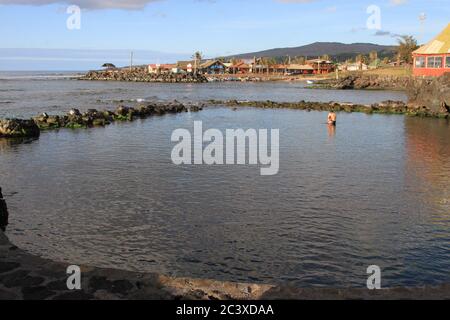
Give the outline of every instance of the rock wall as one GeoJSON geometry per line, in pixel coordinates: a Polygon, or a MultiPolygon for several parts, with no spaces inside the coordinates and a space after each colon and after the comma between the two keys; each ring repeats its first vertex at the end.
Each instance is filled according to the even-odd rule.
{"type": "Polygon", "coordinates": [[[203,83],[208,81],[207,78],[199,74],[149,74],[146,68],[134,68],[131,70],[123,68],[125,69],[118,69],[94,71],[90,71],[84,76],[78,79],[81,80],[116,81],[141,82],[153,82],[176,83],[203,83]]]}
{"type": "Polygon", "coordinates": [[[410,81],[407,87],[408,100],[408,104],[416,108],[426,108],[434,112],[443,114],[446,113],[450,113],[450,73],[446,73],[444,76],[432,79],[425,79],[419,78],[414,81],[410,81]]]}

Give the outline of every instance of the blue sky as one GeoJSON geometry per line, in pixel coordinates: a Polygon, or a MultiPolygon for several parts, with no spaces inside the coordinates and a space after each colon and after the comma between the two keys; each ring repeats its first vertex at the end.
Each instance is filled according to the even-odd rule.
{"type": "Polygon", "coordinates": [[[346,1],[310,0],[80,0],[62,1],[58,0],[0,0],[0,70],[13,69],[24,64],[27,68],[44,69],[50,67],[43,57],[53,58],[49,51],[18,50],[5,52],[2,48],[43,49],[77,49],[77,53],[59,51],[57,56],[60,62],[57,68],[75,69],[89,67],[105,57],[105,52],[115,49],[123,50],[120,62],[126,58],[126,51],[137,50],[136,60],[154,59],[162,62],[187,56],[198,50],[210,57],[268,49],[278,47],[298,46],[318,41],[359,42],[369,42],[383,44],[395,44],[395,34],[412,34],[422,42],[428,41],[450,22],[450,7],[447,0],[352,0],[346,1]],[[376,30],[367,30],[366,23],[369,16],[366,11],[370,5],[378,5],[381,11],[381,30],[375,36],[376,30]],[[70,3],[81,6],[81,29],[69,30],[65,24],[70,15],[66,11],[70,3]],[[426,13],[426,19],[421,25],[419,17],[422,13],[426,13]]]}

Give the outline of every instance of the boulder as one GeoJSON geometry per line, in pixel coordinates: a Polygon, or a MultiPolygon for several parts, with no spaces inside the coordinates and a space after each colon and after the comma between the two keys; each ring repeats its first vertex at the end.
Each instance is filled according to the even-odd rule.
{"type": "Polygon", "coordinates": [[[40,130],[37,124],[32,120],[10,119],[0,120],[0,137],[38,137],[40,134],[40,130]]]}
{"type": "Polygon", "coordinates": [[[79,110],[77,109],[72,109],[67,113],[71,116],[81,116],[81,114],[79,110]]]}

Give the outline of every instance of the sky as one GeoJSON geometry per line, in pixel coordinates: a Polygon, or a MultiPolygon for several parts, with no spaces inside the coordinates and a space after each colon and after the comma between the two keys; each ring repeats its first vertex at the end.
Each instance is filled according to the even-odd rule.
{"type": "Polygon", "coordinates": [[[349,43],[366,42],[391,45],[396,43],[398,35],[413,35],[422,43],[427,42],[441,31],[450,21],[450,7],[447,0],[334,0],[138,0],[0,0],[0,70],[83,70],[96,67],[105,60],[126,66],[130,50],[135,52],[136,63],[165,62],[188,58],[198,49],[207,57],[215,57],[282,47],[293,47],[320,41],[328,41],[349,43]],[[80,7],[80,14],[76,9],[73,5],[80,7]]]}

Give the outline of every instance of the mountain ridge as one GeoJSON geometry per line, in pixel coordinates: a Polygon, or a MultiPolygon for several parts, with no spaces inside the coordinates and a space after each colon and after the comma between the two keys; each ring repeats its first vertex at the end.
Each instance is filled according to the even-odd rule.
{"type": "Polygon", "coordinates": [[[339,42],[315,42],[310,44],[296,47],[276,48],[254,52],[231,55],[225,58],[248,59],[255,57],[266,57],[277,58],[289,56],[293,57],[300,56],[307,56],[311,58],[315,58],[319,56],[328,55],[336,60],[352,58],[359,54],[368,54],[372,51],[376,51],[381,57],[392,57],[395,51],[395,46],[382,45],[371,43],[355,43],[347,44],[339,42]]]}

